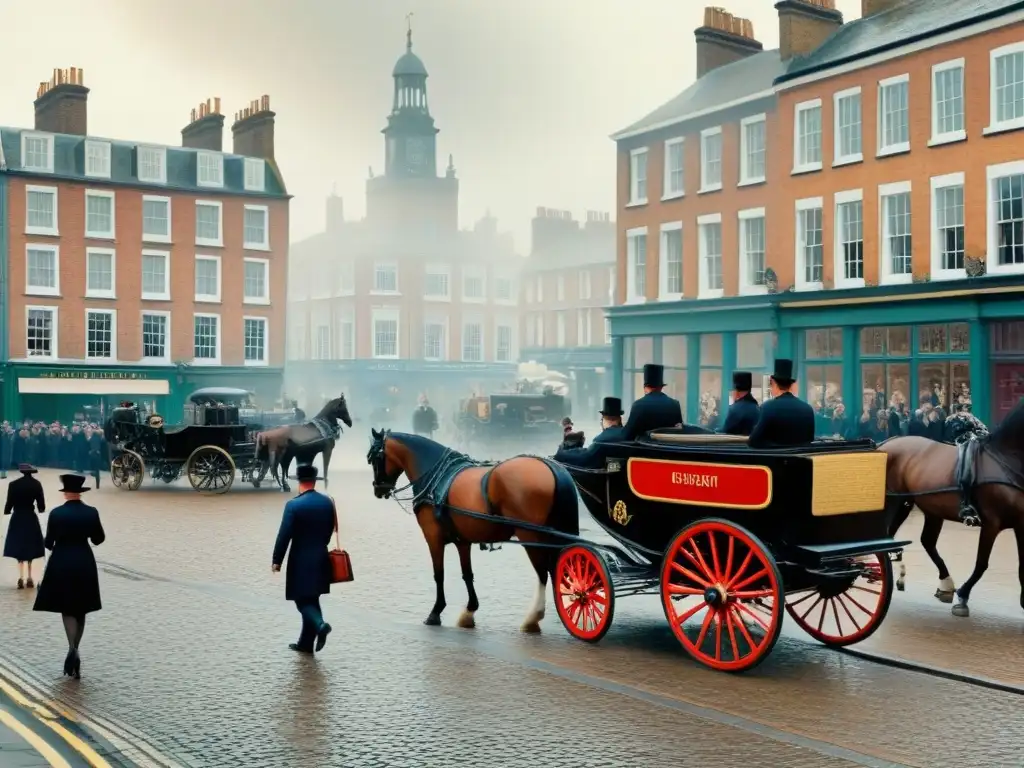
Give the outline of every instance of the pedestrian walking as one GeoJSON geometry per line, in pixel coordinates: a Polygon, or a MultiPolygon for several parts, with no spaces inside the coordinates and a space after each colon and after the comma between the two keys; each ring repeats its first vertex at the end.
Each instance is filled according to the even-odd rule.
{"type": "Polygon", "coordinates": [[[296,472],[300,493],[286,504],[272,559],[272,572],[279,572],[287,553],[288,559],[286,574],[286,600],[293,601],[302,617],[301,631],[297,642],[288,646],[294,651],[307,654],[322,651],[332,627],[323,618],[319,597],[329,593],[332,573],[328,547],[332,534],[338,529],[337,512],[332,498],[315,490],[315,484],[318,472],[314,465],[300,465],[296,472]]]}
{"type": "Polygon", "coordinates": [[[27,588],[31,589],[35,587],[32,569],[33,561],[44,557],[45,553],[43,534],[37,515],[45,512],[45,500],[42,485],[33,475],[38,471],[29,464],[20,464],[18,470],[22,473],[21,477],[9,483],[4,515],[11,517],[3,550],[3,557],[15,559],[18,563],[19,574],[17,589],[27,588]]]}
{"type": "Polygon", "coordinates": [[[52,510],[49,516],[44,545],[52,551],[37,594],[34,611],[61,613],[69,647],[64,666],[64,674],[79,679],[81,672],[81,660],[79,650],[84,631],[87,615],[102,609],[96,561],[90,545],[99,546],[106,540],[98,510],[81,502],[81,495],[87,492],[85,475],[63,474],[61,491],[66,499],[64,504],[52,510]]]}

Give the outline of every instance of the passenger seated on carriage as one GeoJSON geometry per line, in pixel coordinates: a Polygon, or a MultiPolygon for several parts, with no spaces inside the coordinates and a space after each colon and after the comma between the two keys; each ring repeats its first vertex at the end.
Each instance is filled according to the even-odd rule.
{"type": "Polygon", "coordinates": [[[683,423],[681,403],[662,392],[665,386],[663,366],[658,364],[645,364],[643,370],[645,394],[633,403],[628,419],[623,429],[622,440],[636,440],[652,430],[680,427],[683,423]]]}
{"type": "MultiPolygon", "coordinates": [[[[600,412],[601,417],[602,431],[592,440],[589,448],[582,447],[582,433],[569,433],[580,435],[579,447],[567,447],[565,441],[553,457],[558,461],[576,466],[587,467],[596,467],[599,462],[599,449],[601,444],[621,441],[623,432],[622,419],[623,412],[620,399],[613,397],[605,397],[600,412]]],[[[572,423],[570,419],[568,428],[571,429],[572,423]]]]}
{"type": "Polygon", "coordinates": [[[775,359],[774,373],[770,376],[770,385],[773,398],[761,405],[759,419],[750,435],[748,445],[752,448],[769,448],[807,445],[815,440],[815,414],[812,407],[792,394],[791,390],[796,380],[793,374],[793,360],[775,359]]]}

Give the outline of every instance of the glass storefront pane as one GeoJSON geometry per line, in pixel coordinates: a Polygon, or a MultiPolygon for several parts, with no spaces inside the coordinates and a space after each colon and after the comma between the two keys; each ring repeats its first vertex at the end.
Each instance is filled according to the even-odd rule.
{"type": "Polygon", "coordinates": [[[1024,396],[1024,364],[1016,362],[1001,362],[994,365],[993,379],[995,398],[992,411],[994,425],[1000,423],[1018,404],[1024,396]]]}
{"type": "Polygon", "coordinates": [[[808,365],[804,373],[804,385],[806,400],[816,412],[816,434],[831,436],[844,434],[847,414],[842,397],[842,366],[838,364],[829,365],[808,365]]]}
{"type": "Polygon", "coordinates": [[[862,368],[862,384],[863,390],[861,406],[861,416],[870,416],[879,410],[885,408],[887,399],[885,395],[886,373],[884,364],[864,364],[862,368]]]}
{"type": "Polygon", "coordinates": [[[911,353],[911,328],[907,326],[894,326],[890,327],[868,327],[861,330],[860,338],[861,356],[866,357],[909,357],[911,353]]]}
{"type": "Polygon", "coordinates": [[[908,407],[908,403],[911,399],[910,392],[910,365],[906,363],[894,363],[886,366],[886,407],[894,408],[901,414],[906,414],[908,407]]]}
{"type": "Polygon", "coordinates": [[[838,328],[814,329],[805,332],[805,358],[810,359],[833,359],[842,357],[842,329],[838,328]]]}
{"type": "Polygon", "coordinates": [[[687,391],[687,371],[683,369],[666,368],[665,373],[666,386],[665,393],[679,401],[682,409],[685,423],[686,419],[687,391]]]}
{"type": "Polygon", "coordinates": [[[709,367],[722,366],[722,338],[721,334],[703,334],[700,338],[700,365],[709,367]]]}
{"type": "Polygon", "coordinates": [[[623,403],[631,403],[636,397],[633,387],[634,372],[631,370],[623,370],[622,389],[622,397],[623,403]]]}
{"type": "Polygon", "coordinates": [[[968,353],[970,350],[970,327],[968,323],[956,323],[950,325],[949,336],[951,353],[968,353]]]}
{"type": "Polygon", "coordinates": [[[634,337],[623,337],[623,369],[627,371],[632,369],[635,367],[634,358],[634,337]]]}
{"type": "Polygon", "coordinates": [[[761,333],[743,333],[737,335],[737,368],[741,370],[759,369],[767,367],[767,356],[770,341],[769,332],[761,333]]]}
{"type": "Polygon", "coordinates": [[[929,405],[933,407],[940,407],[945,410],[948,406],[949,380],[949,361],[930,361],[918,364],[919,408],[929,405]]]}
{"type": "Polygon", "coordinates": [[[1012,355],[1024,354],[1024,321],[1011,321],[992,324],[990,333],[992,353],[997,354],[1012,355]]]}
{"type": "Polygon", "coordinates": [[[688,363],[688,353],[687,338],[684,334],[677,336],[664,336],[662,339],[662,363],[666,368],[671,367],[686,368],[688,363]]]}
{"type": "Polygon", "coordinates": [[[885,344],[886,328],[882,327],[870,327],[861,329],[860,339],[861,355],[865,357],[880,357],[885,355],[885,344]]]}
{"type": "Polygon", "coordinates": [[[721,370],[709,369],[700,369],[700,400],[698,422],[701,426],[713,429],[717,428],[721,420],[721,399],[723,383],[721,370]]]}
{"type": "Polygon", "coordinates": [[[934,325],[926,325],[918,327],[918,352],[924,354],[944,354],[949,351],[948,342],[947,326],[943,324],[938,324],[934,325]]]}
{"type": "Polygon", "coordinates": [[[636,337],[634,340],[634,358],[633,367],[640,370],[645,365],[654,362],[653,343],[653,337],[636,337]]]}
{"type": "Polygon", "coordinates": [[[911,353],[911,326],[898,326],[888,328],[886,354],[890,357],[909,357],[911,353]]]}
{"type": "Polygon", "coordinates": [[[972,393],[970,385],[970,371],[968,362],[951,362],[951,386],[950,409],[952,413],[963,411],[971,412],[973,407],[972,393]]]}
{"type": "Polygon", "coordinates": [[[638,399],[644,395],[643,371],[634,371],[632,374],[632,380],[633,390],[632,399],[634,400],[638,399]]]}

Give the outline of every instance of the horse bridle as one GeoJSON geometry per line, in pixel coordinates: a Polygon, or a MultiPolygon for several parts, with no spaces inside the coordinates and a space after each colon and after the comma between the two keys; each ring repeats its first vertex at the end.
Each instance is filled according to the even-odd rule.
{"type": "Polygon", "coordinates": [[[372,485],[375,491],[381,491],[385,499],[390,497],[395,490],[398,477],[392,479],[388,477],[386,470],[386,453],[385,449],[387,433],[380,437],[378,446],[376,437],[368,453],[367,460],[373,469],[374,476],[372,485]]]}

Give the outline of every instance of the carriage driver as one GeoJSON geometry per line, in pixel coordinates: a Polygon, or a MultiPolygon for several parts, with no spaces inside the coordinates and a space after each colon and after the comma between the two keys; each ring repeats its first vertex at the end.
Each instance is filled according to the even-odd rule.
{"type": "Polygon", "coordinates": [[[621,440],[635,440],[653,430],[680,427],[683,421],[681,405],[678,401],[662,392],[665,386],[663,365],[657,364],[646,364],[643,369],[644,385],[644,395],[633,403],[626,423],[623,429],[621,440]]]}
{"type": "Polygon", "coordinates": [[[797,398],[791,391],[795,382],[792,359],[775,359],[774,371],[770,378],[770,386],[773,399],[760,406],[760,416],[749,437],[749,445],[753,448],[768,448],[806,445],[814,441],[815,435],[815,415],[811,406],[797,398]]]}
{"type": "MultiPolygon", "coordinates": [[[[590,447],[585,449],[582,445],[583,432],[567,432],[566,439],[571,435],[579,435],[580,441],[574,445],[567,445],[568,440],[564,441],[554,457],[556,460],[578,466],[592,466],[591,458],[596,458],[597,454],[594,448],[602,443],[611,443],[623,440],[622,411],[621,399],[613,397],[605,397],[600,411],[602,431],[592,439],[590,447]]],[[[572,420],[564,419],[570,421],[567,429],[572,430],[572,420]]]]}
{"type": "Polygon", "coordinates": [[[751,394],[752,384],[752,373],[743,371],[738,371],[733,373],[734,400],[729,409],[723,430],[724,434],[749,436],[757,422],[760,414],[760,410],[757,401],[751,394]]]}

